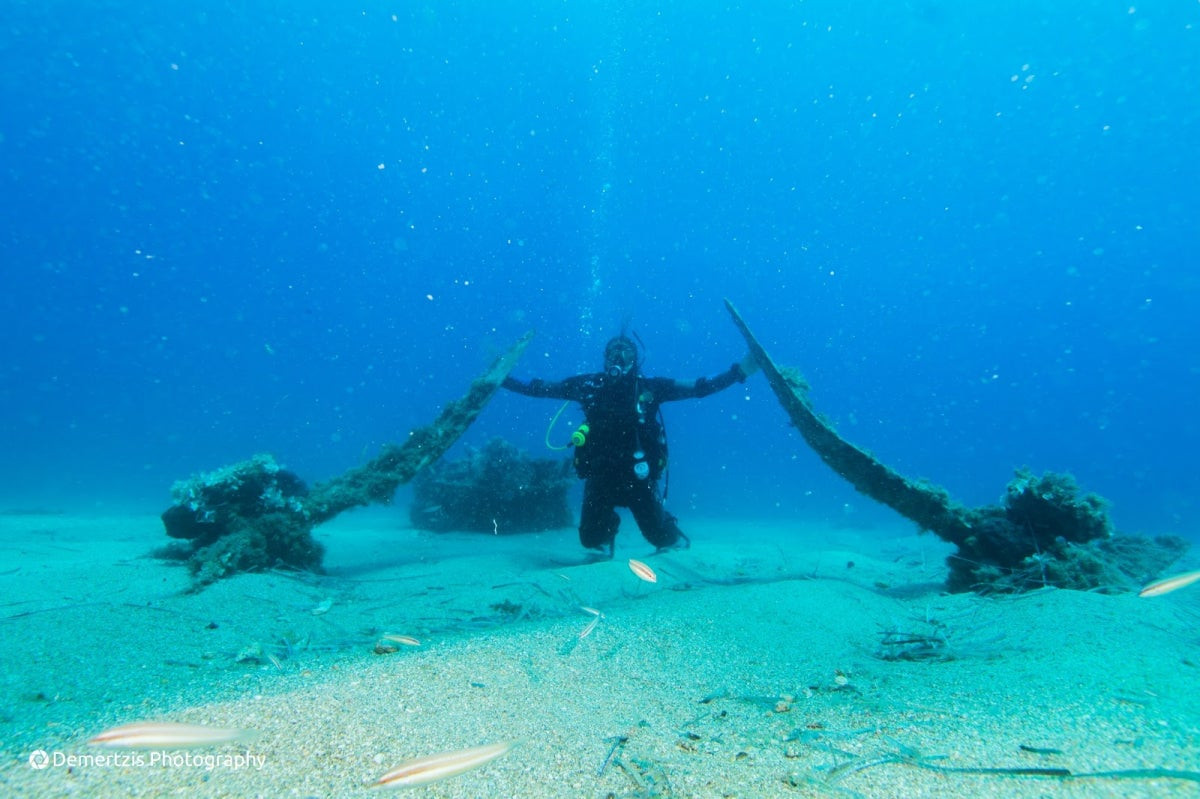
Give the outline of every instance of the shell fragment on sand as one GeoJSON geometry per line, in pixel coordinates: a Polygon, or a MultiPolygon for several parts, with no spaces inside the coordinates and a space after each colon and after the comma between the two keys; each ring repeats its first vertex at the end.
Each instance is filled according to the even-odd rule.
{"type": "Polygon", "coordinates": [[[656,583],[658,578],[656,574],[652,568],[643,562],[632,558],[628,562],[630,570],[641,580],[652,583],[656,583]]]}
{"type": "Polygon", "coordinates": [[[89,740],[87,744],[108,747],[159,749],[157,748],[185,748],[217,745],[242,739],[248,736],[247,731],[231,728],[210,727],[202,725],[167,722],[136,722],[105,730],[89,740]]]}
{"type": "Polygon", "coordinates": [[[510,741],[471,748],[446,752],[410,759],[380,777],[371,787],[406,787],[423,785],[458,775],[481,766],[509,751],[513,745],[510,741]]]}
{"type": "Polygon", "coordinates": [[[1170,577],[1150,583],[1139,591],[1138,597],[1153,597],[1169,593],[1187,586],[1200,580],[1200,570],[1197,570],[1170,577]]]}

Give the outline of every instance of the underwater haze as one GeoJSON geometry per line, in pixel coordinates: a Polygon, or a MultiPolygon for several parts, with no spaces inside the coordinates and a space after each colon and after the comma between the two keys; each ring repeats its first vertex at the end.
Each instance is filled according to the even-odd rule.
{"type": "MultiPolygon", "coordinates": [[[[604,341],[627,325],[643,341],[646,373],[690,380],[725,370],[746,351],[721,302],[729,297],[776,360],[804,373],[813,404],[848,439],[905,475],[930,479],[967,504],[997,502],[1015,467],[1072,472],[1082,488],[1106,496],[1121,531],[1196,536],[1199,366],[1195,317],[1200,306],[1200,4],[1194,2],[653,2],[76,3],[7,1],[0,13],[0,261],[3,265],[0,509],[161,511],[175,480],[268,451],[310,482],[344,472],[425,423],[527,329],[538,335],[513,374],[551,379],[600,368],[604,341]]],[[[857,494],[808,450],[760,376],[711,398],[666,406],[672,458],[669,505],[682,518],[763,516],[863,522],[894,515],[857,494]]],[[[458,446],[503,436],[539,457],[556,403],[499,393],[458,446]]],[[[564,443],[579,413],[569,410],[549,434],[564,443]]]]}

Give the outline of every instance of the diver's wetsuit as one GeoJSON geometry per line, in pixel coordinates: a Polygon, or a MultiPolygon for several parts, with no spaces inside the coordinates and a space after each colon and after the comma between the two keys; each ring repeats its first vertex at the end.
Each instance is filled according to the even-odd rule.
{"type": "Polygon", "coordinates": [[[636,372],[618,378],[602,373],[579,375],[554,383],[535,379],[525,383],[509,376],[502,387],[527,396],[577,401],[582,405],[588,427],[585,444],[575,448],[574,464],[579,477],[585,480],[579,532],[583,547],[610,552],[620,521],[615,507],[629,507],[644,537],[659,549],[675,546],[683,536],[673,515],[665,510],[657,483],[667,463],[666,437],[659,416],[662,402],[705,397],[746,379],[740,364],[734,364],[729,370],[713,378],[701,378],[688,385],[668,378],[645,377],[636,372]],[[638,451],[649,470],[644,480],[635,473],[638,451]]]}

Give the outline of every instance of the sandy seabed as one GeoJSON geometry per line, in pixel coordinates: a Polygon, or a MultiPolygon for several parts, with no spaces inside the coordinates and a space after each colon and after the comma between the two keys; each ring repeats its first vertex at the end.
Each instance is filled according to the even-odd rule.
{"type": "Polygon", "coordinates": [[[1200,797],[1200,586],[1152,599],[1043,589],[1017,598],[944,594],[940,590],[948,546],[907,529],[858,531],[792,524],[684,519],[693,548],[655,557],[626,519],[613,562],[587,563],[571,529],[536,535],[435,535],[409,529],[395,509],[351,513],[317,531],[327,550],[327,575],[245,574],[191,594],[186,569],[147,555],[167,541],[157,518],[11,514],[0,517],[0,733],[0,795],[37,797],[84,796],[344,797],[387,793],[369,785],[406,758],[500,742],[514,742],[510,752],[476,770],[407,792],[428,797],[946,797],[1200,797]],[[242,741],[203,749],[119,752],[86,744],[105,728],[140,720],[178,721],[247,730],[242,741]],[[627,566],[633,556],[658,572],[655,584],[640,581],[627,566]],[[419,647],[380,640],[384,634],[413,636],[419,647]]]}

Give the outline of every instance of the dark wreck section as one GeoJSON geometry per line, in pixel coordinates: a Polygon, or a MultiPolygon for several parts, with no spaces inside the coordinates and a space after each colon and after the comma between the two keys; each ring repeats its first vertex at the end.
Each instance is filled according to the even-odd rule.
{"type": "Polygon", "coordinates": [[[808,398],[808,386],[796,370],[775,364],[731,303],[725,304],[771,387],[795,427],[820,458],[861,493],[885,505],[958,548],[948,559],[948,591],[1022,591],[1044,586],[1112,592],[1132,591],[1160,574],[1187,550],[1187,541],[1170,535],[1153,538],[1115,533],[1108,517],[1105,501],[1093,494],[1081,495],[1072,476],[1047,472],[1040,479],[1022,469],[1007,486],[1002,504],[969,508],[953,500],[943,488],[927,482],[905,478],[839,435],[832,425],[815,413],[808,398]]]}
{"type": "Polygon", "coordinates": [[[241,462],[176,482],[172,488],[173,504],[161,516],[168,536],[191,542],[191,547],[183,553],[196,586],[206,585],[230,573],[276,568],[315,570],[319,568],[324,554],[322,545],[311,536],[314,523],[307,507],[308,491],[303,481],[293,473],[281,467],[270,454],[261,454],[241,462]]]}
{"type": "Polygon", "coordinates": [[[474,381],[464,396],[447,404],[432,424],[414,429],[403,444],[388,444],[374,460],[308,490],[300,477],[280,466],[271,455],[262,455],[175,483],[172,492],[173,504],[161,515],[168,537],[188,542],[183,551],[169,548],[167,554],[185,558],[197,589],[232,573],[279,568],[318,571],[324,554],[321,545],[311,536],[314,527],[355,506],[389,502],[398,486],[413,479],[421,470],[441,457],[474,421],[507,376],[531,340],[529,332],[474,381]]]}
{"type": "Polygon", "coordinates": [[[1122,534],[1112,528],[1105,500],[1092,493],[1082,495],[1072,475],[1047,472],[1038,478],[1022,468],[1008,484],[1001,504],[962,510],[967,535],[953,542],[960,548],[949,560],[948,590],[958,592],[978,590],[1020,591],[1045,586],[1116,592],[1136,590],[1159,575],[1188,550],[1187,540],[1173,536],[1148,537],[1122,534]]]}
{"type": "Polygon", "coordinates": [[[415,528],[438,532],[463,531],[502,534],[537,532],[568,527],[574,522],[567,500],[568,489],[573,482],[570,459],[534,459],[504,439],[494,438],[480,449],[470,448],[465,457],[452,461],[441,460],[420,473],[414,481],[410,518],[415,528]]]}

